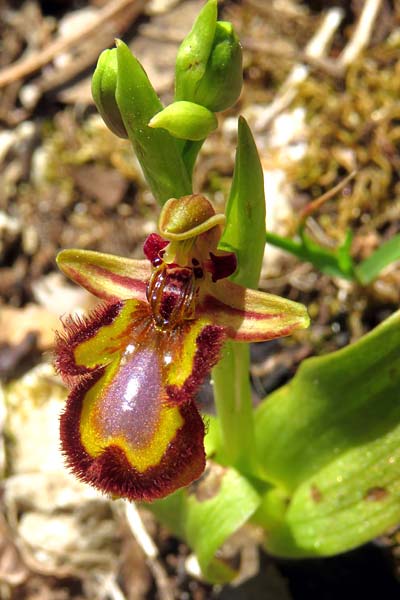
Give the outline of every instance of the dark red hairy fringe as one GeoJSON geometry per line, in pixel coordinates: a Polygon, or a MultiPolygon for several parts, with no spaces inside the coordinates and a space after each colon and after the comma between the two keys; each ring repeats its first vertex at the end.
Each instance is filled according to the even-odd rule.
{"type": "Polygon", "coordinates": [[[62,377],[65,382],[71,386],[77,377],[82,378],[87,376],[98,368],[90,368],[76,364],[74,356],[74,350],[81,343],[86,341],[95,335],[100,328],[107,325],[110,325],[120,312],[123,302],[102,303],[85,316],[70,315],[61,320],[64,330],[56,332],[54,352],[55,357],[54,361],[55,369],[62,377]]]}
{"type": "Polygon", "coordinates": [[[167,386],[167,392],[170,400],[176,405],[180,405],[191,400],[199,388],[206,376],[219,360],[222,346],[226,338],[224,327],[213,325],[208,325],[201,331],[196,340],[197,349],[194,358],[192,372],[181,388],[175,385],[167,386]]]}
{"type": "Polygon", "coordinates": [[[165,454],[159,464],[141,473],[131,466],[122,449],[115,445],[105,448],[103,453],[94,459],[88,454],[82,444],[80,436],[80,420],[83,400],[87,392],[103,374],[104,369],[98,369],[96,373],[78,383],[69,395],[66,406],[60,420],[60,430],[62,449],[67,465],[80,480],[93,486],[103,493],[136,501],[151,501],[165,496],[197,479],[202,473],[205,467],[204,436],[204,423],[193,402],[189,402],[180,408],[184,423],[170,443],[165,454]]]}

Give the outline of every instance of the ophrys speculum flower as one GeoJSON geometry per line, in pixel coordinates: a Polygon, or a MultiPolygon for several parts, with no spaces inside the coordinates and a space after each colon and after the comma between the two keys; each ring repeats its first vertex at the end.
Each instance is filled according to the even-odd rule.
{"type": "Polygon", "coordinates": [[[197,194],[167,201],[161,214],[158,234],[150,235],[143,246],[147,260],[140,261],[83,250],[63,250],[58,257],[59,268],[69,277],[106,302],[86,318],[68,318],[64,320],[64,332],[58,335],[56,346],[56,366],[71,389],[61,421],[62,448],[69,466],[80,479],[109,494],[130,499],[148,501],[165,496],[199,477],[205,467],[204,425],[195,403],[195,394],[206,375],[218,360],[223,342],[228,338],[240,341],[262,341],[290,334],[293,330],[307,326],[309,317],[302,305],[271,295],[241,287],[225,279],[236,269],[236,256],[216,250],[225,216],[216,213],[207,199],[197,194]]]}

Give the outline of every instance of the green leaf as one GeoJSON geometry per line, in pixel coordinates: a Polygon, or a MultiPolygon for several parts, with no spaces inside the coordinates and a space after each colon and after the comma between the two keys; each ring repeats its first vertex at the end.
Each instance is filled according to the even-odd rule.
{"type": "Polygon", "coordinates": [[[395,261],[400,260],[400,233],[384,243],[369,257],[363,261],[356,268],[356,274],[357,278],[363,285],[367,285],[373,281],[386,266],[395,261]]]}
{"type": "Polygon", "coordinates": [[[354,279],[354,267],[353,260],[351,256],[351,247],[353,240],[353,234],[350,228],[349,230],[348,228],[345,239],[343,243],[337,250],[338,263],[343,274],[349,275],[354,279]]]}
{"type": "Polygon", "coordinates": [[[247,480],[234,470],[225,468],[211,463],[211,467],[200,480],[188,488],[179,491],[163,499],[154,502],[147,506],[157,517],[164,524],[176,535],[184,539],[197,555],[202,572],[206,579],[213,582],[224,582],[232,578],[236,574],[233,570],[215,557],[216,552],[227,539],[238,529],[248,521],[260,504],[260,497],[247,480]]]}
{"type": "Polygon", "coordinates": [[[300,241],[293,240],[267,231],[265,238],[267,243],[280,248],[294,255],[302,261],[309,262],[320,271],[332,277],[341,277],[350,280],[354,279],[354,270],[352,259],[349,253],[349,241],[351,244],[351,233],[347,234],[344,244],[336,250],[330,250],[322,247],[303,233],[300,241]]]}
{"type": "Polygon", "coordinates": [[[161,204],[172,197],[180,197],[192,193],[191,180],[185,166],[175,139],[165,130],[149,128],[148,123],[155,114],[161,111],[163,107],[142,66],[122,41],[118,40],[117,45],[118,70],[117,79],[116,100],[126,129],[147,181],[154,195],[161,204]]]}
{"type": "Polygon", "coordinates": [[[400,407],[399,398],[400,376],[400,310],[353,345],[326,356],[306,360],[290,383],[272,394],[260,406],[255,415],[257,451],[271,481],[275,482],[277,489],[267,493],[257,517],[257,521],[268,528],[268,547],[271,552],[288,556],[330,555],[348,550],[380,534],[400,520],[400,407]]]}
{"type": "Polygon", "coordinates": [[[232,278],[238,284],[256,289],[258,285],[265,245],[265,205],[263,172],[258,153],[252,134],[244,118],[240,116],[238,128],[238,142],[233,180],[226,210],[226,226],[219,244],[219,249],[235,252],[238,260],[238,269],[232,278]]]}

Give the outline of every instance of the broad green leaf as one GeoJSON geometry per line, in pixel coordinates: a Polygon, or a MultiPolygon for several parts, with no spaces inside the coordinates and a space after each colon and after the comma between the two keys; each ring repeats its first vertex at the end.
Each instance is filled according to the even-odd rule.
{"type": "Polygon", "coordinates": [[[270,395],[256,410],[256,429],[258,450],[263,464],[268,465],[268,472],[275,482],[292,491],[297,485],[344,452],[371,439],[377,438],[396,426],[396,419],[400,419],[400,406],[398,390],[400,371],[398,364],[400,357],[400,312],[397,312],[356,343],[330,354],[305,360],[291,382],[270,395]]]}
{"type": "Polygon", "coordinates": [[[384,243],[369,257],[363,261],[356,268],[356,275],[358,279],[362,284],[367,285],[373,281],[386,266],[395,261],[400,260],[400,234],[398,234],[384,243]]]}
{"type": "Polygon", "coordinates": [[[180,197],[192,193],[191,180],[185,166],[175,139],[166,130],[149,128],[148,123],[155,114],[161,111],[163,107],[142,66],[122,41],[117,40],[117,49],[118,67],[117,80],[116,99],[125,127],[150,188],[158,201],[162,204],[171,197],[180,197]]]}
{"type": "Polygon", "coordinates": [[[280,526],[269,532],[267,546],[272,552],[289,556],[333,555],[348,550],[368,541],[400,522],[400,426],[379,438],[345,453],[300,485],[292,496],[289,506],[280,526]]]}
{"type": "Polygon", "coordinates": [[[268,528],[268,545],[270,552],[289,556],[329,555],[345,551],[376,536],[400,521],[400,405],[399,398],[400,376],[400,312],[397,312],[370,333],[354,344],[329,355],[306,360],[290,383],[273,393],[258,409],[255,416],[257,448],[270,480],[275,481],[277,489],[267,493],[256,520],[268,528]]]}
{"type": "Polygon", "coordinates": [[[164,524],[175,534],[184,539],[196,554],[203,574],[209,580],[215,582],[223,582],[229,580],[235,575],[234,571],[215,557],[216,552],[227,539],[238,529],[248,521],[260,504],[260,497],[247,480],[240,475],[237,471],[211,463],[210,467],[199,481],[188,488],[179,491],[166,498],[154,502],[147,506],[157,517],[164,524]]]}

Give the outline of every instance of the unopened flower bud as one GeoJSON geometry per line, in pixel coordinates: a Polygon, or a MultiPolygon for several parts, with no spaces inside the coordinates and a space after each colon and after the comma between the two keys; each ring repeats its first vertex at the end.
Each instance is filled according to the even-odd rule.
{"type": "Polygon", "coordinates": [[[105,123],[112,132],[119,137],[124,138],[128,137],[115,97],[117,82],[117,72],[118,68],[117,57],[117,49],[107,49],[101,53],[92,80],[92,95],[97,108],[105,123]]]}
{"type": "Polygon", "coordinates": [[[240,43],[231,23],[217,21],[217,4],[215,0],[209,0],[199,15],[191,31],[181,44],[176,61],[176,83],[175,96],[176,100],[187,100],[204,106],[213,112],[225,110],[236,102],[240,94],[243,81],[242,64],[242,53],[240,43]]]}
{"type": "Polygon", "coordinates": [[[231,23],[227,22],[217,22],[213,46],[204,76],[200,81],[195,93],[196,101],[214,111],[221,111],[233,106],[239,97],[243,83],[242,56],[241,46],[231,23]]]}
{"type": "Polygon", "coordinates": [[[179,101],[171,104],[155,115],[149,122],[149,127],[166,129],[172,135],[177,138],[188,140],[203,140],[213,131],[217,128],[218,122],[216,116],[209,110],[201,105],[186,101],[179,101]]]}

